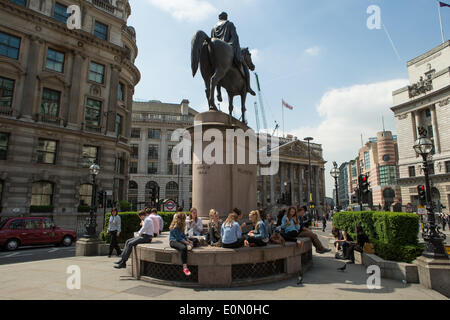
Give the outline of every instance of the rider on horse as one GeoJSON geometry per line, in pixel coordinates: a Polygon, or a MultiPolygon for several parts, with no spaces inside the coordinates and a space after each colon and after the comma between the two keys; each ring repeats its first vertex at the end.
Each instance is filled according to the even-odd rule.
{"type": "MultiPolygon", "coordinates": [[[[255,96],[257,94],[250,88],[250,75],[249,70],[247,65],[244,61],[241,53],[241,49],[238,36],[234,25],[232,22],[228,21],[228,17],[227,13],[223,12],[219,16],[219,21],[212,30],[211,34],[211,38],[215,38],[219,39],[228,43],[233,47],[234,51],[234,62],[241,73],[245,79],[247,84],[247,90],[251,95],[255,96]]],[[[220,90],[219,93],[220,96],[220,90]]]]}

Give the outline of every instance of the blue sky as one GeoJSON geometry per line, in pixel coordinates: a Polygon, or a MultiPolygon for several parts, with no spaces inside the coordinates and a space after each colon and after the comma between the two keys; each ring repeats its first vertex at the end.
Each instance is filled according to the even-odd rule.
{"type": "MultiPolygon", "coordinates": [[[[439,45],[441,40],[437,1],[433,0],[370,0],[325,0],[319,1],[295,0],[131,0],[132,14],[128,23],[136,28],[139,53],[137,64],[142,74],[142,80],[136,88],[135,98],[139,99],[178,103],[189,98],[192,107],[199,111],[207,111],[203,82],[200,75],[193,79],[190,68],[190,43],[193,35],[198,29],[209,33],[221,11],[228,12],[230,21],[235,22],[242,46],[253,49],[256,71],[259,75],[269,128],[273,129],[275,120],[282,124],[281,113],[281,98],[296,108],[292,111],[285,110],[285,130],[301,138],[311,135],[316,137],[316,142],[323,144],[328,173],[332,160],[340,162],[354,158],[360,145],[361,133],[365,141],[382,128],[381,116],[385,117],[386,129],[396,132],[393,114],[390,110],[392,106],[391,92],[407,84],[408,75],[406,65],[407,61],[439,45]],[[369,16],[366,11],[370,5],[380,6],[382,23],[386,27],[379,30],[368,30],[366,23],[369,16]],[[388,30],[399,56],[395,52],[385,31],[388,30]]],[[[247,103],[249,126],[256,127],[253,104],[256,99],[251,96],[247,103]]],[[[442,8],[442,16],[446,33],[450,35],[450,8],[442,8]]],[[[327,193],[331,196],[332,184],[328,177],[327,193]]],[[[238,97],[234,105],[239,109],[240,103],[238,97]]],[[[256,84],[252,75],[252,86],[256,91],[256,84]]]]}

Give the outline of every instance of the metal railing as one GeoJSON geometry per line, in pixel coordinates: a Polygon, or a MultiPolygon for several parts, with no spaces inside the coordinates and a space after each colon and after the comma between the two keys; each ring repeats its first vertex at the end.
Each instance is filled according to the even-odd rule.
{"type": "Polygon", "coordinates": [[[111,13],[114,14],[115,8],[114,6],[109,3],[109,1],[105,0],[91,0],[91,1],[94,5],[95,6],[106,11],[111,13]]]}

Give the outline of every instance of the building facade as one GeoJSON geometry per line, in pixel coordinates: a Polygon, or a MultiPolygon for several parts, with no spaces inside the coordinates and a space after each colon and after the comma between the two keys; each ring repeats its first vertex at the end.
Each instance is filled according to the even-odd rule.
{"type": "MultiPolygon", "coordinates": [[[[278,174],[271,176],[264,176],[260,175],[260,168],[258,168],[258,206],[264,208],[269,212],[277,213],[278,208],[294,205],[304,205],[309,206],[308,184],[309,186],[308,171],[309,166],[308,147],[307,142],[300,141],[289,135],[287,139],[280,138],[279,155],[280,161],[278,174]]],[[[326,161],[324,161],[322,147],[320,144],[310,143],[312,176],[311,174],[311,183],[311,191],[315,208],[319,214],[323,213],[326,208],[325,179],[324,173],[326,161]]]]}
{"type": "Polygon", "coordinates": [[[189,101],[185,100],[178,104],[163,103],[159,101],[139,102],[133,102],[133,112],[131,138],[131,159],[129,169],[130,177],[128,199],[135,210],[146,207],[156,207],[163,209],[161,205],[164,200],[172,200],[186,209],[192,207],[192,165],[175,165],[171,159],[172,148],[180,142],[172,140],[172,134],[175,130],[187,128],[194,125],[194,118],[198,113],[189,106],[189,101]]]}
{"type": "MultiPolygon", "coordinates": [[[[131,12],[129,1],[73,0],[0,0],[0,186],[2,217],[21,215],[42,215],[51,216],[59,226],[74,228],[83,233],[87,207],[91,206],[93,185],[88,166],[95,162],[101,167],[97,180],[97,189],[108,191],[110,203],[126,199],[128,182],[129,140],[131,129],[131,113],[134,88],[140,79],[140,74],[134,63],[137,55],[136,36],[133,28],[126,25],[131,12]],[[81,14],[81,29],[70,30],[67,26],[68,15],[66,11],[69,5],[79,5],[81,14]]],[[[103,222],[100,214],[98,223],[103,222]]]]}
{"type": "Polygon", "coordinates": [[[448,208],[450,200],[450,74],[450,40],[441,45],[408,62],[407,66],[411,85],[405,87],[393,92],[393,105],[392,110],[395,115],[398,135],[399,155],[400,184],[403,197],[403,204],[410,204],[415,208],[418,203],[418,195],[417,186],[424,184],[422,165],[422,157],[418,156],[412,147],[419,136],[418,129],[421,127],[426,129],[428,136],[433,142],[434,148],[429,160],[431,170],[432,198],[436,206],[440,211],[441,205],[448,208]]]}

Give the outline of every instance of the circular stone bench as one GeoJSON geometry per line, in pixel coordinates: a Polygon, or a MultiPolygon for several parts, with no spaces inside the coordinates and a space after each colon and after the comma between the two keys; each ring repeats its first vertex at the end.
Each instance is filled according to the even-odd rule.
{"type": "Polygon", "coordinates": [[[134,278],[160,284],[183,287],[218,287],[223,288],[245,286],[278,281],[290,278],[306,272],[312,264],[312,241],[308,238],[300,238],[303,242],[303,247],[299,249],[296,243],[286,242],[285,246],[269,244],[265,247],[256,247],[233,249],[228,249],[208,246],[195,248],[188,254],[188,265],[192,274],[189,278],[184,275],[182,268],[181,254],[169,246],[169,234],[164,232],[161,236],[154,238],[151,244],[138,245],[132,252],[130,272],[134,278]]]}

